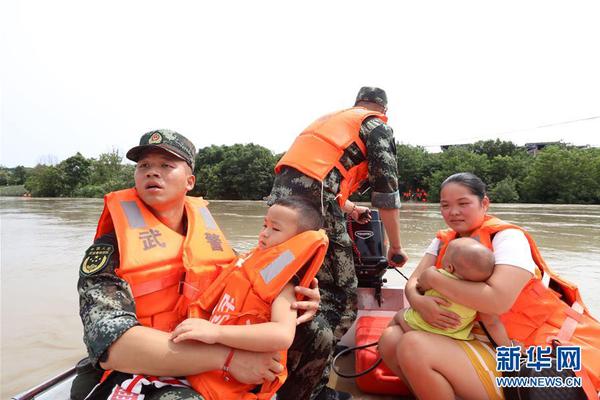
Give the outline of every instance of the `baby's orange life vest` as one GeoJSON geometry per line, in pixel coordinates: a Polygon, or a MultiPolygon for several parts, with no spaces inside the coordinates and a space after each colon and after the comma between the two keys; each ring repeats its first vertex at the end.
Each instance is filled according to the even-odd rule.
{"type": "MultiPolygon", "coordinates": [[[[271,248],[262,250],[257,248],[228,267],[194,304],[205,310],[212,310],[211,322],[219,324],[236,325],[257,324],[271,321],[271,306],[284,287],[295,275],[300,278],[299,286],[308,286],[321,266],[328,247],[328,240],[324,230],[318,231],[306,231],[297,235],[285,242],[271,248]]],[[[273,382],[263,384],[257,394],[252,392],[255,386],[241,383],[232,378],[225,380],[222,371],[214,371],[187,377],[190,384],[208,400],[225,399],[231,400],[242,399],[271,399],[284,382],[288,372],[284,370],[273,382]]],[[[285,366],[287,350],[283,350],[281,364],[285,366]]],[[[195,317],[194,313],[196,309],[191,309],[190,316],[195,317]]]]}
{"type": "Polygon", "coordinates": [[[342,179],[337,197],[339,204],[343,206],[348,197],[357,190],[368,176],[367,149],[359,135],[362,122],[369,117],[376,117],[387,123],[387,118],[384,114],[368,110],[362,107],[354,107],[323,116],[318,119],[306,128],[295,140],[291,147],[280,160],[274,170],[278,174],[283,166],[289,166],[318,181],[322,182],[335,166],[341,174],[342,179]],[[339,161],[347,148],[353,143],[357,144],[365,159],[357,165],[347,170],[339,161]]]}
{"type": "Polygon", "coordinates": [[[208,203],[201,198],[185,197],[185,213],[187,217],[187,235],[182,235],[172,230],[159,221],[138,196],[135,188],[108,193],[105,197],[105,206],[99,221],[95,238],[113,231],[116,233],[120,257],[120,264],[116,271],[117,275],[129,283],[132,294],[135,300],[137,318],[142,325],[168,332],[175,328],[187,316],[188,305],[198,297],[216,278],[224,267],[236,258],[232,249],[206,207],[208,203]]]}
{"type": "MultiPolygon", "coordinates": [[[[581,346],[582,364],[582,371],[575,373],[582,377],[583,387],[588,397],[597,399],[597,393],[600,389],[600,323],[589,312],[582,300],[577,286],[560,277],[550,269],[542,257],[533,238],[521,227],[507,223],[493,216],[487,216],[480,228],[470,235],[491,250],[493,235],[505,229],[518,229],[524,233],[530,245],[532,257],[538,268],[535,275],[525,286],[509,311],[500,316],[510,338],[522,342],[525,346],[540,345],[545,346],[555,344],[581,346]]],[[[450,241],[458,237],[455,231],[450,229],[440,231],[436,234],[442,243],[436,261],[436,267],[441,268],[441,262],[450,241]]]]}

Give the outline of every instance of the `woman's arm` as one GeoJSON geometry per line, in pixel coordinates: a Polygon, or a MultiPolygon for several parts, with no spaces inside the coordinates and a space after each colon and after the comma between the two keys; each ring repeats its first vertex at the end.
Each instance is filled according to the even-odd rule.
{"type": "Polygon", "coordinates": [[[290,347],[293,341],[296,327],[296,311],[291,306],[295,300],[294,287],[288,283],[271,305],[271,322],[247,325],[218,325],[202,319],[194,318],[187,319],[176,327],[171,336],[174,343],[180,343],[191,340],[207,343],[219,343],[237,349],[259,352],[270,352],[284,350],[290,347]]]}
{"type": "Polygon", "coordinates": [[[497,346],[511,346],[512,344],[507,332],[498,315],[495,315],[483,313],[479,313],[479,318],[481,323],[483,323],[486,329],[491,337],[495,342],[497,346]]]}
{"type": "Polygon", "coordinates": [[[422,272],[430,266],[435,264],[436,256],[426,253],[409,279],[405,287],[405,293],[411,307],[415,309],[423,318],[427,322],[431,325],[441,329],[445,329],[454,327],[460,325],[460,316],[439,306],[448,306],[449,304],[446,300],[436,297],[422,295],[417,289],[417,281],[422,272]]]}
{"type": "Polygon", "coordinates": [[[516,266],[497,264],[491,277],[485,282],[472,282],[448,278],[438,273],[432,268],[426,268],[417,279],[425,285],[432,287],[450,300],[485,313],[494,314],[501,314],[509,310],[523,288],[532,277],[531,272],[516,266]]]}

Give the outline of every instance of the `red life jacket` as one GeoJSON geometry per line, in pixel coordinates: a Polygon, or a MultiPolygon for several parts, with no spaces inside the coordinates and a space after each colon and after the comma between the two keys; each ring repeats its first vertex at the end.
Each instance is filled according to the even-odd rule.
{"type": "Polygon", "coordinates": [[[208,203],[201,198],[185,197],[185,211],[187,218],[187,232],[185,236],[173,231],[157,219],[138,196],[135,188],[110,193],[105,196],[105,205],[97,227],[96,238],[113,231],[116,233],[121,263],[115,273],[129,283],[136,305],[137,318],[142,325],[169,332],[187,316],[189,302],[197,298],[217,277],[225,265],[229,264],[235,257],[232,249],[206,207],[208,203]]]}
{"type": "MultiPolygon", "coordinates": [[[[582,377],[583,387],[588,397],[596,398],[600,388],[600,323],[589,312],[582,300],[577,286],[560,277],[550,269],[542,257],[533,238],[523,229],[492,216],[487,216],[480,228],[470,235],[491,250],[493,235],[505,229],[518,229],[524,233],[530,245],[532,257],[538,268],[535,275],[524,287],[509,311],[500,316],[510,338],[520,341],[526,346],[539,345],[546,346],[558,342],[563,345],[581,346],[582,370],[575,374],[582,377]]],[[[442,241],[436,263],[436,267],[440,268],[442,259],[450,241],[458,237],[455,231],[450,229],[439,231],[436,236],[442,241]]]]}
{"type": "Polygon", "coordinates": [[[297,137],[292,145],[275,167],[275,172],[279,173],[283,166],[289,166],[318,181],[322,182],[335,166],[342,175],[338,197],[339,204],[343,206],[348,197],[357,190],[368,175],[367,154],[366,147],[359,135],[361,124],[366,118],[374,116],[387,123],[387,118],[384,114],[368,110],[362,107],[354,107],[323,116],[310,125],[297,137]],[[365,159],[357,165],[347,169],[340,163],[340,159],[348,147],[353,143],[357,144],[365,159]]]}
{"type": "MultiPolygon", "coordinates": [[[[271,321],[271,305],[284,287],[295,275],[299,275],[301,286],[308,286],[321,266],[327,250],[328,240],[324,230],[303,232],[283,243],[268,249],[254,249],[248,256],[229,266],[204,293],[195,304],[204,310],[212,310],[211,322],[220,324],[235,325],[257,324],[271,321]]],[[[213,371],[187,377],[194,388],[208,400],[225,399],[231,400],[242,399],[271,399],[284,382],[288,372],[284,370],[273,382],[263,384],[258,393],[251,393],[255,386],[241,383],[234,379],[224,380],[222,371],[213,371]]],[[[286,365],[286,351],[282,351],[282,365],[286,365]]]]}

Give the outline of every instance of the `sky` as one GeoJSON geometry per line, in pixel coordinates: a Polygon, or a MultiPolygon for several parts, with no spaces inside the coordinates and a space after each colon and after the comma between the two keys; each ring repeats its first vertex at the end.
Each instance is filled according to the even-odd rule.
{"type": "Polygon", "coordinates": [[[384,87],[388,95],[389,121],[398,142],[438,151],[440,146],[498,138],[518,143],[562,140],[572,144],[600,146],[600,1],[354,1],[178,1],[126,1],[4,0],[0,8],[0,164],[9,167],[58,162],[78,152],[89,158],[116,149],[123,153],[138,142],[141,133],[160,128],[174,129],[191,139],[197,147],[254,142],[277,152],[285,151],[298,133],[318,116],[352,105],[358,89],[363,85],[384,87]]]}

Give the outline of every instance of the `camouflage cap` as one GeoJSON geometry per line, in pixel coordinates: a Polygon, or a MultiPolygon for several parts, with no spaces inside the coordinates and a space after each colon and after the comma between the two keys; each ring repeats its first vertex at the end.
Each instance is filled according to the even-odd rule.
{"type": "Polygon", "coordinates": [[[140,139],[139,145],[132,148],[127,152],[126,157],[131,160],[137,162],[145,150],[152,148],[157,148],[168,152],[183,160],[194,170],[194,163],[196,151],[195,147],[192,142],[182,135],[174,131],[165,129],[161,129],[145,133],[140,139]]]}
{"type": "Polygon", "coordinates": [[[360,89],[356,97],[355,106],[358,102],[362,101],[375,103],[383,107],[387,107],[387,99],[386,92],[382,89],[375,87],[369,87],[365,86],[360,89]]]}

